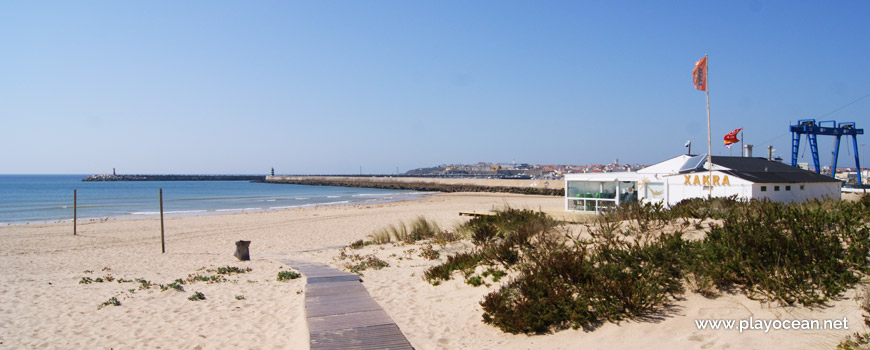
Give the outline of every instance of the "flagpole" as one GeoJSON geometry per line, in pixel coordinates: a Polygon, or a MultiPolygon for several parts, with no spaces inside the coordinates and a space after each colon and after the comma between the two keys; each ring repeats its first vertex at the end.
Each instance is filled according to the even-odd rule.
{"type": "Polygon", "coordinates": [[[741,144],[741,157],[745,157],[746,155],[746,151],[744,148],[744,143],[745,135],[744,128],[745,127],[741,126],[741,140],[740,138],[741,144]]]}
{"type": "MultiPolygon", "coordinates": [[[[705,87],[707,107],[707,120],[708,142],[708,149],[709,185],[709,198],[712,198],[712,169],[713,165],[712,160],[712,147],[710,114],[709,91],[709,63],[710,62],[706,61],[705,82],[705,87]]],[[[705,54],[705,59],[709,56],[705,54]]]]}

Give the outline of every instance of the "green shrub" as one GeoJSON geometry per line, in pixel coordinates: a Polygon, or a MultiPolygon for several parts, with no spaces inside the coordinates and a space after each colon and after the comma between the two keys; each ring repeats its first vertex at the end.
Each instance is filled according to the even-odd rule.
{"type": "Polygon", "coordinates": [[[557,240],[546,241],[544,245],[529,253],[517,276],[501,289],[487,295],[481,303],[484,310],[483,319],[485,323],[491,324],[511,333],[539,333],[566,326],[589,328],[603,320],[617,320],[643,315],[663,305],[670,296],[682,292],[680,267],[681,259],[678,254],[684,243],[679,234],[670,234],[645,243],[627,241],[613,237],[601,237],[595,244],[579,242],[572,244],[557,240]]]}
{"type": "Polygon", "coordinates": [[[493,268],[488,268],[488,269],[484,271],[483,275],[484,277],[488,276],[492,276],[493,283],[494,282],[499,282],[501,278],[507,275],[505,271],[493,268]]]}
{"type": "Polygon", "coordinates": [[[349,247],[353,249],[360,249],[366,246],[366,242],[360,239],[360,240],[355,241],[350,244],[349,247]]]}
{"type": "Polygon", "coordinates": [[[722,290],[740,286],[751,297],[782,302],[788,304],[816,305],[822,303],[853,285],[860,279],[859,271],[866,271],[866,258],[870,251],[868,226],[856,215],[857,206],[846,204],[837,204],[828,209],[820,202],[786,205],[780,203],[764,201],[753,201],[728,213],[721,226],[713,225],[704,240],[692,245],[695,261],[691,270],[697,280],[707,279],[722,290]]]}
{"type": "MultiPolygon", "coordinates": [[[[452,271],[464,270],[467,283],[477,285],[484,280],[473,273],[478,265],[500,265],[516,275],[500,289],[488,294],[482,302],[484,322],[513,333],[545,332],[568,326],[590,328],[604,321],[641,317],[666,305],[669,299],[683,292],[683,285],[688,285],[707,295],[715,295],[714,288],[722,290],[743,290],[749,297],[788,304],[817,305],[841,294],[869,272],[870,236],[867,219],[870,215],[870,196],[855,202],[832,201],[785,204],[763,201],[741,201],[733,198],[697,199],[682,201],[671,210],[655,204],[627,203],[587,224],[591,240],[558,233],[555,221],[540,212],[508,209],[491,216],[475,217],[456,230],[471,237],[475,247],[470,251],[448,256],[446,262],[427,269],[423,277],[434,285],[451,278],[452,271]],[[719,223],[707,221],[709,231],[702,241],[685,241],[680,230],[694,223],[701,228],[707,219],[716,219],[719,223]]],[[[497,281],[507,273],[490,267],[481,274],[497,281]]],[[[859,345],[864,337],[852,341],[859,345]]]]}
{"type": "Polygon", "coordinates": [[[295,279],[300,277],[302,276],[298,273],[294,271],[284,270],[286,271],[280,271],[277,275],[277,281],[285,281],[295,279]]]}
{"type": "Polygon", "coordinates": [[[226,266],[224,267],[218,267],[217,269],[213,270],[210,269],[205,271],[212,272],[216,272],[217,274],[224,275],[240,274],[252,271],[251,267],[241,268],[233,266],[226,266]]]}
{"type": "Polygon", "coordinates": [[[708,219],[722,219],[739,209],[747,205],[747,201],[738,199],[736,195],[729,197],[719,197],[710,199],[704,198],[696,198],[686,199],[673,206],[669,211],[673,217],[677,217],[697,219],[703,220],[708,219]]]}
{"type": "Polygon", "coordinates": [[[373,254],[356,258],[351,260],[356,262],[356,264],[351,263],[344,266],[352,273],[360,274],[361,276],[361,272],[370,268],[377,270],[384,268],[389,266],[389,263],[379,258],[373,254]]]}
{"type": "Polygon", "coordinates": [[[196,301],[205,300],[206,298],[204,294],[200,292],[193,292],[195,293],[188,297],[188,300],[192,301],[196,301]]]}
{"type": "Polygon", "coordinates": [[[98,306],[97,309],[99,310],[107,306],[119,306],[121,305],[120,301],[118,301],[116,297],[112,297],[98,306]]]}
{"type": "Polygon", "coordinates": [[[182,285],[183,283],[184,282],[179,279],[174,282],[164,285],[163,284],[159,285],[161,291],[165,291],[171,289],[173,289],[179,292],[184,292],[184,289],[182,285]]]}
{"type": "Polygon", "coordinates": [[[188,275],[185,281],[190,283],[201,282],[205,282],[210,284],[215,283],[219,283],[226,282],[229,280],[222,275],[201,275],[198,273],[188,275]]]}
{"type": "Polygon", "coordinates": [[[152,285],[153,284],[149,281],[145,280],[141,278],[137,278],[135,281],[139,283],[140,283],[139,289],[142,290],[149,289],[152,285]]]}
{"type": "Polygon", "coordinates": [[[440,255],[439,251],[434,249],[432,245],[433,244],[428,244],[421,247],[421,251],[420,256],[428,260],[435,260],[439,259],[440,255]]]}
{"type": "Polygon", "coordinates": [[[475,287],[482,285],[483,285],[484,282],[482,276],[472,275],[465,279],[466,283],[475,287]]]}
{"type": "Polygon", "coordinates": [[[424,273],[424,279],[434,284],[436,282],[440,280],[449,280],[453,271],[473,269],[484,258],[479,254],[475,253],[463,252],[448,257],[446,262],[429,268],[424,273]]]}
{"type": "Polygon", "coordinates": [[[537,239],[541,239],[544,235],[552,234],[557,222],[543,212],[508,208],[490,216],[480,216],[472,218],[462,228],[470,233],[473,243],[478,246],[484,262],[495,264],[501,264],[508,268],[520,261],[520,251],[532,248],[532,242],[537,239]]]}

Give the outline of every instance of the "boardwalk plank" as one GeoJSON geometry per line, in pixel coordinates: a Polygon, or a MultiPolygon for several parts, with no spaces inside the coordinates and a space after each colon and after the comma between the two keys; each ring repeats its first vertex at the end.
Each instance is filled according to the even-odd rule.
{"type": "Polygon", "coordinates": [[[344,276],[324,277],[313,277],[307,278],[307,283],[311,284],[314,283],[337,282],[346,281],[361,281],[360,277],[356,275],[342,275],[344,276]]]}
{"type": "Polygon", "coordinates": [[[279,259],[280,262],[287,264],[299,271],[306,277],[305,303],[306,317],[309,327],[311,350],[346,349],[366,350],[383,349],[409,350],[414,349],[390,317],[370,295],[362,284],[359,276],[341,271],[324,265],[289,259],[279,259]]]}
{"type": "Polygon", "coordinates": [[[413,349],[410,344],[401,333],[395,324],[390,324],[378,326],[364,327],[332,331],[311,332],[311,349],[413,349]]]}
{"type": "Polygon", "coordinates": [[[307,296],[313,297],[316,296],[321,296],[343,294],[357,293],[361,291],[367,293],[365,287],[358,281],[346,281],[344,282],[340,282],[322,283],[307,285],[305,292],[307,296]]]}
{"type": "Polygon", "coordinates": [[[336,303],[324,305],[319,304],[313,305],[306,304],[306,311],[309,317],[343,314],[365,311],[371,311],[380,309],[380,307],[375,301],[362,300],[364,301],[359,301],[340,303],[336,303]]]}
{"type": "Polygon", "coordinates": [[[327,304],[346,301],[351,300],[359,300],[370,299],[368,293],[364,290],[358,290],[355,292],[315,296],[308,296],[306,299],[306,303],[316,303],[327,304]]]}
{"type": "Polygon", "coordinates": [[[343,276],[354,276],[358,278],[358,275],[352,274],[345,272],[333,269],[331,270],[301,270],[300,272],[308,278],[317,277],[322,277],[343,276]]]}
{"type": "Polygon", "coordinates": [[[316,332],[373,326],[380,325],[385,325],[394,323],[390,317],[382,310],[367,311],[354,313],[316,317],[308,317],[309,332],[316,332]]]}

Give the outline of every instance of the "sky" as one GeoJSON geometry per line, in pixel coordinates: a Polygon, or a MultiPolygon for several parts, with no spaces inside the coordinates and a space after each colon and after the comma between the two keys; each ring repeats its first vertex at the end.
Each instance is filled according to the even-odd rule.
{"type": "MultiPolygon", "coordinates": [[[[706,94],[693,88],[690,75],[695,61],[709,54],[709,92],[714,155],[730,155],[721,140],[727,132],[742,126],[756,156],[766,156],[769,144],[788,162],[791,145],[790,123],[803,119],[853,121],[870,132],[870,28],[867,24],[868,1],[377,1],[172,1],[0,2],[0,174],[50,174],[133,173],[262,174],[274,167],[277,174],[319,174],[392,173],[447,163],[510,162],[540,164],[655,163],[686,152],[685,141],[692,141],[694,153],[707,153],[706,94]]],[[[830,165],[833,137],[819,137],[821,165],[830,165]]],[[[854,166],[852,143],[843,139],[839,166],[854,166]]],[[[803,139],[798,161],[813,163],[803,139]]],[[[867,141],[867,134],[858,137],[859,150],[867,141]]]]}

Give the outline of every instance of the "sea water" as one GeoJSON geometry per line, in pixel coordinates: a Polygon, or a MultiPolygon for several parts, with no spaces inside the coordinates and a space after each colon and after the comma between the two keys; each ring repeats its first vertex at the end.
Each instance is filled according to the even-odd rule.
{"type": "Polygon", "coordinates": [[[0,175],[0,224],[18,224],[23,223],[72,220],[73,216],[73,190],[77,191],[77,214],[80,219],[99,218],[124,218],[151,217],[159,215],[159,188],[163,191],[164,215],[169,216],[202,215],[238,212],[260,211],[323,205],[364,204],[409,199],[413,199],[423,193],[410,191],[280,184],[255,183],[244,181],[181,181],[81,182],[86,175],[0,175]]]}

